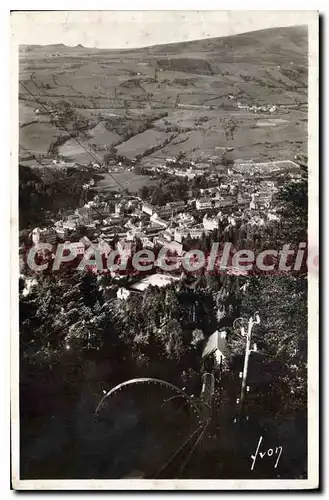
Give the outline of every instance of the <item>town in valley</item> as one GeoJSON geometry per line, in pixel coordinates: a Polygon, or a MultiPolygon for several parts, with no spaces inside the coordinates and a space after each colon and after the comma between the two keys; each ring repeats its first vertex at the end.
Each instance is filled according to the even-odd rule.
{"type": "Polygon", "coordinates": [[[193,251],[203,252],[208,260],[214,244],[231,244],[232,254],[246,250],[280,252],[285,244],[296,253],[307,240],[307,123],[308,101],[307,29],[303,26],[289,26],[214,38],[141,48],[116,50],[63,45],[28,45],[20,47],[19,92],[19,286],[20,316],[21,472],[25,479],[115,479],[119,478],[258,479],[301,479],[307,477],[307,272],[304,267],[297,271],[249,272],[230,264],[219,272],[207,272],[204,265],[195,272],[179,266],[172,272],[155,260],[150,266],[147,255],[165,253],[167,262],[181,262],[193,251]],[[129,262],[124,269],[110,267],[99,270],[93,253],[96,249],[105,263],[115,251],[119,256],[116,262],[129,262]],[[61,261],[59,267],[31,268],[27,255],[39,244],[49,244],[33,254],[34,263],[55,263],[60,248],[61,261]],[[280,456],[256,457],[260,435],[266,444],[261,453],[281,449],[280,456]],[[145,257],[140,269],[132,265],[137,252],[145,257]],[[81,270],[78,265],[89,251],[89,264],[81,270]]]}

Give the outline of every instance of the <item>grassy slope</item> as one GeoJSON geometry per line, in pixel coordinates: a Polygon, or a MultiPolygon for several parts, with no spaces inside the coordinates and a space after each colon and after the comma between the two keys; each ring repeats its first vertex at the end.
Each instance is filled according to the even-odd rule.
{"type": "MultiPolygon", "coordinates": [[[[226,37],[150,47],[125,51],[63,46],[21,46],[20,77],[32,92],[49,105],[64,99],[70,101],[83,116],[97,122],[106,119],[112,120],[116,135],[114,114],[125,116],[128,108],[129,120],[135,122],[163,111],[168,111],[168,117],[152,124],[159,130],[180,132],[175,141],[156,153],[155,156],[169,156],[183,149],[191,158],[205,154],[216,155],[220,146],[234,146],[236,158],[286,158],[306,148],[307,137],[306,124],[306,110],[279,111],[276,117],[284,118],[286,122],[270,127],[257,126],[257,122],[266,116],[238,110],[234,101],[229,99],[229,93],[244,104],[254,104],[307,102],[307,33],[305,27],[290,27],[258,31],[226,37]],[[225,138],[225,127],[233,118],[236,126],[234,138],[225,138]],[[208,120],[200,121],[205,116],[208,120]]],[[[23,146],[39,153],[47,150],[52,133],[45,133],[44,122],[50,117],[35,114],[31,109],[40,108],[22,87],[20,101],[21,107],[20,124],[25,126],[19,130],[23,146]],[[37,123],[27,124],[36,119],[37,123]]],[[[126,145],[119,146],[122,150],[129,149],[130,156],[134,154],[131,148],[136,143],[136,155],[141,148],[137,137],[126,145]]],[[[97,135],[89,139],[80,137],[87,144],[91,142],[99,144],[101,157],[104,138],[97,139],[97,135]]],[[[154,145],[143,139],[149,137],[151,142],[153,134],[144,134],[140,139],[146,149],[154,145]]],[[[118,135],[118,140],[125,142],[123,136],[118,135]]]]}

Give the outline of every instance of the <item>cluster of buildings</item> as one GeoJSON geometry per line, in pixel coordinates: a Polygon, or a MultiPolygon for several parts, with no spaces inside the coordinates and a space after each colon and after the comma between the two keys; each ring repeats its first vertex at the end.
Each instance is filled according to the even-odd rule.
{"type": "MultiPolygon", "coordinates": [[[[125,193],[112,193],[106,198],[95,195],[93,200],[74,210],[67,211],[48,228],[35,228],[30,235],[33,243],[46,242],[54,245],[59,242],[76,245],[76,254],[83,253],[89,246],[98,244],[106,256],[115,248],[129,257],[138,249],[150,249],[162,247],[179,256],[184,254],[184,240],[198,240],[215,230],[224,231],[237,225],[261,226],[269,222],[279,220],[275,207],[275,196],[278,189],[277,184],[276,169],[264,168],[265,164],[244,164],[230,166],[218,185],[214,186],[211,181],[209,187],[194,190],[194,196],[185,201],[179,200],[169,202],[162,206],[153,205],[137,196],[129,195],[125,193]]],[[[284,162],[284,167],[297,165],[292,162],[284,162]]],[[[299,175],[292,167],[290,175],[299,175]]]]}
{"type": "MultiPolygon", "coordinates": [[[[216,173],[212,171],[209,171],[209,162],[203,162],[185,161],[181,162],[174,158],[167,158],[163,161],[154,161],[148,158],[144,164],[144,169],[153,174],[159,174],[164,173],[171,176],[181,178],[185,178],[188,180],[192,180],[205,174],[211,179],[216,177],[216,173]]],[[[214,160],[218,161],[220,159],[217,157],[210,157],[209,160],[214,160]]]]}
{"type": "Polygon", "coordinates": [[[238,109],[241,109],[250,111],[256,113],[261,113],[259,112],[266,113],[275,113],[277,109],[278,108],[274,105],[269,104],[263,105],[252,105],[242,104],[242,103],[238,101],[237,104],[238,109]]]}
{"type": "Polygon", "coordinates": [[[281,161],[253,162],[239,162],[235,164],[230,170],[229,168],[229,173],[237,172],[249,176],[255,176],[259,175],[262,176],[263,180],[271,180],[276,174],[281,173],[287,176],[294,176],[298,177],[300,174],[300,168],[298,164],[290,160],[283,160],[281,161]]]}
{"type": "Polygon", "coordinates": [[[240,102],[242,101],[237,100],[237,96],[230,94],[229,93],[228,97],[231,101],[232,100],[236,101],[236,105],[238,109],[247,110],[256,113],[275,113],[277,109],[277,106],[272,104],[266,104],[260,105],[252,104],[254,105],[248,104],[244,104],[240,102]]]}

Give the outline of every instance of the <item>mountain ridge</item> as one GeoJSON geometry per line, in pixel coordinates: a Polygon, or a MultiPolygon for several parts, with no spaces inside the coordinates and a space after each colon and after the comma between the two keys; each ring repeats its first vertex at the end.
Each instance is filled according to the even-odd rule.
{"type": "Polygon", "coordinates": [[[275,27],[252,31],[244,32],[232,35],[227,35],[216,37],[210,37],[186,41],[172,42],[161,44],[148,45],[140,47],[125,48],[91,47],[84,46],[81,44],[74,46],[67,45],[63,43],[53,44],[21,44],[19,48],[26,49],[64,49],[81,49],[89,51],[130,52],[142,51],[145,50],[151,52],[158,51],[162,52],[166,48],[175,49],[182,49],[189,48],[195,50],[200,49],[200,45],[210,44],[214,45],[217,44],[227,46],[230,41],[235,42],[239,41],[244,42],[255,42],[255,36],[260,36],[268,41],[268,35],[274,35],[280,37],[295,35],[299,40],[307,38],[307,25],[295,25],[297,26],[279,27],[275,27]]]}

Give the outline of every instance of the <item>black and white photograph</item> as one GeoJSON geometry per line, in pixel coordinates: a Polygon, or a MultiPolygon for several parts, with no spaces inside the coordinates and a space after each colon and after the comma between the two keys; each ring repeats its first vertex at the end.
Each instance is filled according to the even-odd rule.
{"type": "Polygon", "coordinates": [[[16,11],[11,13],[12,51],[12,221],[12,240],[15,250],[12,272],[11,386],[12,478],[13,489],[200,489],[315,489],[319,487],[318,384],[318,13],[314,11],[16,11]]]}

